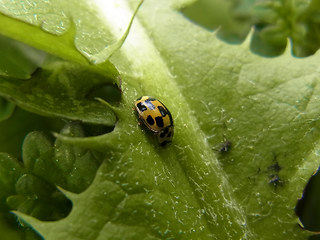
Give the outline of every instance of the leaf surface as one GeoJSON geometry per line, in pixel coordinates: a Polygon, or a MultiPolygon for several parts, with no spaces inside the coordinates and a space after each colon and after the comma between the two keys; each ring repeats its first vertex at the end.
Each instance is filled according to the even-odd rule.
{"type": "MultiPolygon", "coordinates": [[[[294,213],[294,208],[307,180],[319,164],[318,155],[319,118],[318,71],[319,53],[304,59],[293,58],[288,48],[282,56],[275,58],[265,58],[251,53],[249,49],[250,35],[243,44],[232,46],[219,40],[215,34],[191,23],[176,10],[186,2],[182,1],[160,1],[151,0],[143,2],[123,47],[110,58],[122,77],[122,99],[119,107],[102,105],[92,110],[98,115],[103,112],[102,107],[113,111],[118,120],[113,131],[103,135],[88,137],[72,137],[61,134],[56,135],[64,143],[97,150],[104,153],[104,161],[90,187],[80,194],[63,191],[73,203],[72,211],[66,218],[53,222],[44,222],[21,213],[16,213],[30,224],[46,239],[64,238],[81,239],[134,239],[138,236],[143,239],[305,239],[308,234],[298,227],[298,220],[294,213]],[[175,135],[172,144],[165,147],[158,146],[157,141],[151,133],[139,127],[132,107],[134,100],[143,95],[149,95],[160,99],[169,109],[174,119],[175,135]],[[227,152],[221,151],[221,143],[228,141],[232,143],[227,152]]],[[[100,7],[105,20],[96,19],[87,24],[84,16],[82,24],[90,26],[106,23],[108,31],[116,39],[120,39],[123,33],[123,23],[114,19],[115,14],[129,23],[138,2],[119,1],[116,7],[113,1],[108,1],[108,5],[100,7]]],[[[75,83],[67,91],[71,99],[77,98],[87,107],[92,104],[83,99],[88,88],[82,92],[75,83]]],[[[14,84],[7,96],[17,100],[23,95],[12,91],[18,87],[14,84]]],[[[62,108],[57,104],[49,104],[49,114],[62,108]]],[[[102,74],[100,66],[92,66],[90,76],[96,72],[102,74]]],[[[75,82],[78,75],[69,74],[67,82],[75,82]]],[[[80,112],[76,119],[86,120],[87,116],[80,112]]],[[[54,73],[59,67],[51,65],[50,73],[54,73]]],[[[77,115],[77,111],[71,111],[69,118],[77,115]]],[[[102,40],[90,40],[99,46],[102,40]]],[[[51,51],[48,46],[42,45],[41,49],[51,51]]],[[[78,84],[90,85],[83,79],[78,84]]],[[[36,102],[47,92],[41,92],[36,102]]],[[[56,95],[48,91],[49,98],[56,95]]],[[[70,71],[83,69],[78,66],[70,71]]],[[[48,167],[44,167],[43,172],[48,171],[48,167]]],[[[81,14],[81,5],[78,10],[81,14]]]]}

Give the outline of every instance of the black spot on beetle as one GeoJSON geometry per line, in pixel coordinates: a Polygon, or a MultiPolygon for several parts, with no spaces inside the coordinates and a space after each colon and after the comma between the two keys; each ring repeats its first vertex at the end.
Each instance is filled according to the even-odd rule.
{"type": "Polygon", "coordinates": [[[167,134],[169,130],[169,127],[168,127],[164,129],[163,132],[165,134],[167,134]]]}
{"type": "Polygon", "coordinates": [[[148,98],[144,103],[150,110],[154,110],[155,108],[155,107],[148,98]]]}
{"type": "MultiPolygon", "coordinates": [[[[163,138],[167,136],[166,135],[169,131],[169,127],[166,128],[162,131],[161,132],[159,136],[161,137],[159,138],[163,138]]],[[[171,131],[170,134],[171,136],[171,131]]]]}
{"type": "Polygon", "coordinates": [[[155,118],[156,122],[156,125],[161,128],[162,127],[164,126],[163,118],[161,117],[157,117],[155,118]]]}
{"type": "Polygon", "coordinates": [[[164,146],[170,142],[171,141],[164,140],[166,141],[161,142],[160,145],[163,146],[164,146]]]}
{"type": "Polygon", "coordinates": [[[161,106],[158,106],[159,111],[163,118],[164,117],[168,114],[168,113],[166,109],[161,106]]]}
{"type": "Polygon", "coordinates": [[[149,125],[153,125],[154,124],[154,120],[149,114],[146,120],[149,125]]]}
{"type": "Polygon", "coordinates": [[[152,97],[150,97],[145,101],[156,101],[156,99],[152,97]]]}
{"type": "Polygon", "coordinates": [[[141,112],[145,112],[143,111],[147,110],[146,106],[144,106],[140,101],[137,105],[137,107],[141,112]]]}

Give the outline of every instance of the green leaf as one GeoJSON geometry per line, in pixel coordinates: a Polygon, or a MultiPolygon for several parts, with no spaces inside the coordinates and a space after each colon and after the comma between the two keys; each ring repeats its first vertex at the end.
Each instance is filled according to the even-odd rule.
{"type": "Polygon", "coordinates": [[[44,58],[45,54],[21,43],[5,37],[0,35],[0,76],[5,77],[13,77],[21,79],[26,79],[30,78],[31,73],[35,71],[36,68],[40,65],[44,58]]]}
{"type": "MultiPolygon", "coordinates": [[[[0,178],[0,209],[5,212],[6,209],[15,210],[22,212],[46,221],[52,221],[60,219],[67,215],[71,206],[69,200],[58,190],[54,184],[62,186],[72,191],[77,192],[85,190],[91,183],[101,162],[98,160],[94,163],[95,158],[103,159],[103,155],[65,144],[61,144],[58,139],[53,147],[50,142],[44,135],[37,132],[32,132],[26,137],[23,147],[23,164],[21,164],[12,157],[4,153],[0,153],[0,169],[1,173],[0,178]]],[[[75,123],[66,125],[62,132],[71,136],[78,136],[83,135],[83,130],[75,123]]]]}
{"type": "MultiPolygon", "coordinates": [[[[100,22],[101,14],[94,7],[83,2],[73,1],[49,1],[43,2],[35,0],[23,2],[13,2],[5,0],[0,7],[0,23],[0,32],[7,36],[23,42],[59,57],[79,63],[87,63],[85,56],[89,57],[99,52],[108,46],[117,45],[118,41],[110,32],[110,28],[100,22]],[[32,37],[25,37],[25,33],[32,37]],[[82,24],[84,20],[87,24],[82,24]]],[[[110,74],[109,77],[115,77],[117,72],[113,65],[107,60],[97,68],[104,69],[106,73],[110,74]]],[[[107,59],[99,59],[99,63],[102,62],[107,59]]],[[[113,47],[113,52],[117,49],[113,47]]]]}
{"type": "MultiPolygon", "coordinates": [[[[42,134],[38,132],[31,133],[25,138],[23,146],[23,159],[26,169],[34,174],[54,183],[63,188],[73,192],[82,192],[90,185],[95,175],[98,168],[101,164],[103,157],[101,154],[96,153],[72,145],[64,144],[59,140],[56,141],[53,147],[50,141],[42,134]]],[[[84,135],[82,128],[78,124],[72,123],[66,125],[62,132],[64,134],[74,137],[83,137],[84,135]]]]}
{"type": "MultiPolygon", "coordinates": [[[[61,190],[72,202],[72,212],[62,220],[45,222],[20,212],[15,213],[39,232],[46,240],[58,239],[190,239],[304,239],[311,234],[298,227],[298,219],[294,212],[295,205],[308,179],[319,164],[319,100],[318,53],[308,58],[300,59],[292,57],[289,46],[281,57],[275,58],[265,58],[254,54],[249,50],[250,34],[241,45],[230,45],[218,39],[216,35],[189,21],[177,11],[178,7],[185,6],[186,1],[164,1],[148,0],[142,5],[124,44],[110,59],[121,75],[123,93],[119,106],[96,102],[92,112],[98,115],[112,110],[118,120],[113,131],[102,135],[88,137],[80,131],[74,136],[67,131],[56,135],[60,145],[56,148],[65,152],[65,157],[54,155],[50,142],[38,133],[31,133],[25,141],[24,158],[29,170],[52,182],[56,176],[61,176],[61,182],[66,182],[68,172],[78,160],[83,169],[79,175],[95,172],[99,162],[103,162],[90,186],[85,191],[70,183],[79,194],[71,193],[71,189],[61,190]],[[152,133],[138,126],[136,115],[132,109],[134,100],[143,95],[153,96],[164,102],[173,116],[175,132],[172,144],[161,147],[152,133]],[[77,154],[88,151],[87,149],[99,150],[101,155],[90,154],[82,160],[77,154]],[[221,150],[221,144],[232,143],[226,152],[221,150]],[[57,156],[61,165],[55,166],[53,160],[57,156]],[[94,167],[86,172],[91,160],[94,167]]],[[[43,114],[43,107],[52,115],[89,122],[108,124],[102,121],[92,121],[93,117],[77,113],[80,107],[66,103],[66,110],[57,101],[43,106],[43,97],[64,100],[57,93],[66,91],[69,100],[77,100],[86,107],[93,103],[86,99],[86,94],[92,86],[81,77],[89,69],[88,77],[97,75],[104,76],[101,67],[88,67],[65,55],[64,58],[78,63],[62,62],[56,58],[33,75],[30,85],[42,94],[35,95],[34,100],[25,97],[18,85],[5,81],[7,96],[30,110],[43,114]],[[40,85],[37,75],[47,71],[56,75],[70,71],[65,85],[56,82],[56,78],[43,78],[40,85]],[[43,90],[41,84],[53,87],[43,90]],[[56,110],[61,111],[62,115],[53,115],[56,110]]],[[[140,2],[134,1],[131,6],[127,1],[118,1],[117,5],[112,1],[100,6],[104,19],[82,19],[81,24],[89,26],[106,24],[108,32],[118,39],[123,35],[123,23],[114,19],[115,15],[129,21],[140,2]]],[[[44,39],[39,48],[53,52],[44,39]]],[[[102,39],[92,40],[92,44],[101,44],[102,39]]],[[[81,4],[78,9],[79,14],[84,10],[81,4]]],[[[105,76],[110,76],[112,71],[106,70],[105,76]]],[[[59,10],[66,5],[60,3],[59,10]]],[[[111,127],[116,121],[110,121],[111,127]]]]}
{"type": "Polygon", "coordinates": [[[234,1],[220,1],[202,0],[198,0],[187,6],[183,7],[182,12],[185,16],[194,22],[210,30],[214,30],[219,28],[218,36],[227,41],[231,43],[238,43],[242,42],[245,38],[249,31],[251,26],[250,17],[250,11],[252,7],[252,3],[249,1],[238,1],[237,3],[234,1]]]}
{"type": "Polygon", "coordinates": [[[26,135],[31,131],[40,131],[49,134],[53,131],[59,131],[63,127],[65,123],[64,121],[52,118],[41,117],[41,116],[27,112],[16,106],[15,110],[10,118],[0,123],[0,152],[6,152],[13,156],[17,158],[21,158],[21,152],[22,148],[21,145],[26,135]]]}
{"type": "Polygon", "coordinates": [[[11,196],[7,197],[7,203],[10,209],[17,209],[17,210],[38,218],[42,220],[58,220],[66,216],[70,208],[70,201],[59,191],[56,188],[53,184],[47,182],[42,179],[30,174],[25,174],[19,178],[15,186],[16,194],[11,196]]]}
{"type": "Polygon", "coordinates": [[[56,220],[66,216],[70,208],[70,201],[59,191],[56,188],[53,184],[42,179],[29,172],[24,169],[23,165],[7,154],[0,153],[0,169],[1,173],[0,182],[0,208],[3,213],[5,209],[14,209],[26,213],[43,220],[56,220]]]}
{"type": "Polygon", "coordinates": [[[278,56],[282,54],[286,47],[286,39],[289,38],[292,42],[292,51],[294,55],[300,57],[309,56],[315,53],[319,48],[319,18],[320,14],[318,1],[294,0],[296,1],[286,0],[271,0],[257,1],[253,0],[235,1],[223,1],[197,0],[186,6],[182,9],[182,13],[191,20],[200,25],[211,30],[219,28],[217,36],[231,43],[239,43],[244,40],[250,28],[254,27],[254,33],[251,43],[251,49],[256,53],[266,56],[278,56]]]}
{"type": "Polygon", "coordinates": [[[23,175],[23,170],[20,164],[13,158],[7,154],[3,153],[0,153],[0,169],[1,175],[0,173],[1,178],[0,179],[0,199],[2,200],[6,198],[9,195],[13,194],[15,191],[15,184],[19,178],[23,175]]]}
{"type": "Polygon", "coordinates": [[[28,228],[17,228],[16,225],[16,217],[11,213],[4,214],[0,211],[0,224],[1,238],[5,240],[9,239],[20,240],[39,240],[41,239],[32,229],[28,228]]]}
{"type": "Polygon", "coordinates": [[[99,74],[95,67],[79,65],[53,58],[47,60],[39,70],[34,73],[31,78],[25,81],[11,77],[0,77],[0,95],[4,97],[13,99],[15,103],[23,108],[35,113],[52,117],[62,117],[74,120],[80,120],[84,122],[111,126],[115,124],[116,118],[111,109],[103,106],[96,101],[88,99],[87,96],[94,88],[113,83],[113,79],[108,78],[107,74],[99,74]]]}
{"type": "Polygon", "coordinates": [[[6,99],[0,98],[0,122],[5,120],[9,118],[12,114],[13,113],[15,108],[15,104],[12,103],[5,100],[6,99]]]}

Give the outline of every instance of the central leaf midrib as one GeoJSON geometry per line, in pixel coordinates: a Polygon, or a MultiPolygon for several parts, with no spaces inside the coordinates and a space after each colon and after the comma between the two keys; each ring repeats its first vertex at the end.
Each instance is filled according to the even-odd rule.
{"type": "MultiPolygon", "coordinates": [[[[203,169],[206,169],[206,164],[212,165],[207,168],[209,174],[217,174],[221,177],[220,181],[224,186],[222,192],[229,189],[225,195],[231,196],[231,186],[227,182],[226,177],[218,163],[218,161],[210,162],[210,159],[217,159],[210,147],[205,142],[205,135],[201,130],[195,118],[191,114],[187,118],[183,118],[185,122],[192,123],[192,128],[184,129],[182,127],[178,128],[179,120],[176,129],[189,132],[189,137],[197,139],[197,143],[202,143],[203,148],[201,149],[205,156],[202,160],[206,159],[202,163],[203,169]],[[217,164],[214,168],[212,164],[217,164]]],[[[171,79],[165,82],[157,81],[152,81],[152,79],[148,81],[142,82],[144,89],[162,88],[167,98],[173,101],[179,95],[179,101],[183,107],[183,113],[192,113],[187,101],[184,98],[176,82],[171,79]]],[[[210,190],[208,187],[203,196],[198,192],[195,183],[200,187],[202,182],[197,182],[201,177],[196,175],[202,174],[196,172],[183,162],[177,160],[184,173],[190,187],[190,190],[194,195],[200,209],[210,209],[212,202],[208,202],[205,200],[212,200],[212,196],[206,196],[210,190]],[[204,196],[205,199],[200,199],[204,196]]],[[[235,215],[243,216],[243,218],[241,219],[234,218],[234,225],[237,225],[244,220],[244,214],[234,198],[231,198],[233,204],[232,209],[239,213],[235,215]],[[237,205],[237,209],[233,207],[237,205]]],[[[163,72],[166,73],[171,73],[172,77],[176,74],[167,66],[164,56],[160,54],[157,60],[162,63],[161,66],[164,67],[163,72]]],[[[145,41],[151,42],[154,52],[161,52],[156,40],[154,39],[150,38],[145,41]]],[[[205,216],[208,226],[215,224],[212,218],[206,213],[205,216]]],[[[144,28],[148,28],[147,24],[143,20],[143,15],[139,12],[139,21],[142,17],[142,24],[144,28]]],[[[246,232],[242,234],[251,235],[248,230],[239,225],[239,228],[246,232]]],[[[134,54],[132,52],[123,50],[126,54],[126,57],[130,59],[130,54],[134,54]]],[[[209,231],[214,235],[218,234],[210,226],[209,231]]],[[[234,214],[228,211],[231,217],[233,218],[234,214]]],[[[192,161],[197,162],[196,157],[192,161]]],[[[186,141],[184,146],[189,145],[186,141]]],[[[220,201],[225,201],[222,197],[220,201]]],[[[184,139],[188,139],[187,135],[184,139]]],[[[145,68],[148,68],[147,63],[145,68]]],[[[215,190],[215,187],[210,188],[215,190]]],[[[220,192],[221,196],[224,195],[220,192]]],[[[135,33],[129,33],[129,35],[135,33]]],[[[153,58],[156,63],[157,61],[153,58]]]]}

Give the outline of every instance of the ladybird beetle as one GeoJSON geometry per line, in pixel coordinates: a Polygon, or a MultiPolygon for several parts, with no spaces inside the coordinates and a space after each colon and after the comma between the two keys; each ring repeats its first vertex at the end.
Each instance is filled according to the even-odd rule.
{"type": "Polygon", "coordinates": [[[172,141],[174,130],[173,120],[171,114],[164,104],[158,100],[152,97],[148,96],[142,96],[135,101],[135,108],[138,114],[139,119],[143,122],[146,127],[156,135],[158,140],[161,145],[165,145],[167,143],[172,141]]]}

